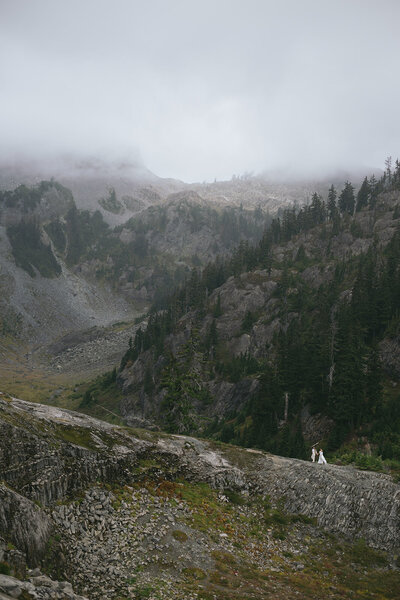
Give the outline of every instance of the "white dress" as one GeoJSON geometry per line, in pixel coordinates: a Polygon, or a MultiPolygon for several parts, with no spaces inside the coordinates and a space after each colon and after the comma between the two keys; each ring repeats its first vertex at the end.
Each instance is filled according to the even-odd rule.
{"type": "Polygon", "coordinates": [[[318,463],[321,464],[327,464],[327,462],[323,454],[322,449],[319,453],[318,463]]]}
{"type": "Polygon", "coordinates": [[[312,462],[315,462],[317,452],[316,451],[313,447],[312,449],[311,458],[312,462]]]}

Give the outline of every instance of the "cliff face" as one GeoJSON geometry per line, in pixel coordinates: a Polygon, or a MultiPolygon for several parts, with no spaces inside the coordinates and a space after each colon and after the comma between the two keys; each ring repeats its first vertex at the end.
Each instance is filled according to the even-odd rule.
{"type": "MultiPolygon", "coordinates": [[[[0,475],[2,482],[2,532],[10,497],[29,521],[43,513],[43,526],[37,528],[43,541],[51,528],[46,509],[97,482],[131,484],[137,480],[135,472],[142,460],[157,462],[157,475],[173,480],[182,477],[191,481],[204,482],[217,489],[229,488],[240,491],[273,495],[284,499],[287,510],[317,518],[318,522],[328,529],[352,536],[363,537],[374,546],[389,549],[397,549],[400,538],[400,488],[386,475],[358,471],[352,468],[330,465],[322,466],[294,459],[288,459],[260,452],[221,445],[217,447],[208,442],[184,436],[168,436],[119,428],[74,412],[14,399],[1,401],[0,475]]],[[[17,545],[26,533],[9,531],[17,545]]],[[[32,547],[37,551],[41,546],[40,540],[32,547]]]]}
{"type": "Polygon", "coordinates": [[[243,539],[249,548],[252,533],[246,524],[248,519],[258,527],[264,549],[263,563],[273,565],[272,551],[298,552],[314,538],[325,537],[320,527],[353,540],[363,538],[367,544],[397,554],[400,537],[400,487],[387,476],[330,465],[324,466],[182,436],[172,436],[114,426],[74,412],[3,397],[0,402],[0,548],[7,563],[46,567],[60,579],[69,579],[79,591],[93,598],[103,598],[105,577],[109,580],[108,597],[113,598],[117,592],[127,586],[128,573],[142,571],[149,582],[154,575],[155,561],[171,561],[163,581],[164,589],[180,598],[172,583],[195,569],[202,574],[217,567],[216,553],[230,551],[236,556],[239,546],[231,545],[243,539]],[[289,522],[293,523],[285,541],[280,528],[289,522]],[[268,503],[285,512],[269,512],[268,503]]]}

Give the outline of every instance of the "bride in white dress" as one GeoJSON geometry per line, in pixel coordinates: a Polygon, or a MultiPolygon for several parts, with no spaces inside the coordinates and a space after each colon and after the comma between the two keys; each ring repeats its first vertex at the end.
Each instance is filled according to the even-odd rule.
{"type": "Polygon", "coordinates": [[[319,452],[318,464],[327,464],[327,462],[324,456],[323,451],[321,448],[319,452]]]}

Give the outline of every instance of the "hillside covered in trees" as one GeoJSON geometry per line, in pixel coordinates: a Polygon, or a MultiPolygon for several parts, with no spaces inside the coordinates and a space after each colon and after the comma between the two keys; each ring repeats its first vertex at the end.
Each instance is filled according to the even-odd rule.
{"type": "Polygon", "coordinates": [[[171,432],[200,434],[236,444],[261,448],[275,453],[302,458],[308,456],[307,445],[321,441],[330,453],[342,451],[362,461],[400,460],[400,359],[400,164],[387,159],[384,175],[378,180],[365,178],[357,193],[349,181],[339,192],[332,185],[326,198],[314,194],[310,203],[302,208],[285,209],[272,222],[257,245],[242,241],[229,258],[215,260],[202,269],[193,269],[183,285],[165,302],[153,307],[144,326],[139,328],[122,361],[117,380],[122,392],[121,412],[133,423],[155,424],[171,432]]]}

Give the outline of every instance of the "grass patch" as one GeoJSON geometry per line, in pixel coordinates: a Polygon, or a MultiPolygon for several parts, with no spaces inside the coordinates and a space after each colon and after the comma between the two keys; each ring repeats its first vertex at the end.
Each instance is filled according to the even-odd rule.
{"type": "Polygon", "coordinates": [[[46,404],[61,405],[65,402],[71,393],[72,385],[70,379],[65,375],[49,375],[39,369],[33,370],[24,364],[21,356],[27,349],[19,345],[18,349],[7,346],[8,356],[8,364],[4,364],[0,365],[0,376],[2,388],[1,391],[6,392],[11,396],[33,402],[46,404]],[[57,396],[52,395],[57,391],[57,396]]]}
{"type": "Polygon", "coordinates": [[[153,442],[157,442],[160,438],[164,437],[166,438],[170,436],[161,432],[148,430],[146,429],[135,428],[127,426],[123,426],[122,429],[129,434],[136,438],[140,440],[153,442]]]}
{"type": "Polygon", "coordinates": [[[238,505],[243,505],[246,503],[246,499],[240,494],[234,491],[230,490],[224,490],[224,494],[229,501],[233,504],[238,505]]]}
{"type": "Polygon", "coordinates": [[[360,539],[353,545],[349,554],[349,559],[351,558],[353,562],[355,562],[365,567],[371,568],[372,567],[386,567],[388,564],[388,562],[386,554],[378,550],[372,548],[367,545],[364,539],[360,539]]]}
{"type": "Polygon", "coordinates": [[[153,585],[149,584],[144,584],[137,586],[135,589],[135,599],[139,600],[143,600],[147,599],[151,597],[159,597],[156,589],[153,585]]]}
{"type": "Polygon", "coordinates": [[[179,495],[189,506],[192,510],[192,515],[190,518],[190,525],[194,528],[204,532],[210,532],[214,533],[220,531],[229,534],[233,532],[231,522],[231,516],[229,512],[230,507],[219,502],[217,492],[204,483],[192,484],[186,482],[179,488],[179,495]]]}
{"type": "Polygon", "coordinates": [[[92,450],[98,450],[96,445],[91,436],[90,429],[76,426],[65,426],[61,427],[59,425],[56,429],[56,436],[57,438],[69,443],[92,450]]]}
{"type": "Polygon", "coordinates": [[[197,580],[201,580],[206,578],[206,574],[202,569],[195,567],[189,567],[184,569],[183,570],[183,574],[187,577],[191,579],[197,580]]]}
{"type": "Polygon", "coordinates": [[[11,571],[10,566],[5,562],[0,562],[0,574],[9,575],[10,575],[11,571]]]}
{"type": "Polygon", "coordinates": [[[176,540],[182,543],[187,541],[188,539],[188,537],[186,533],[180,530],[176,530],[172,531],[172,537],[176,540]]]}

